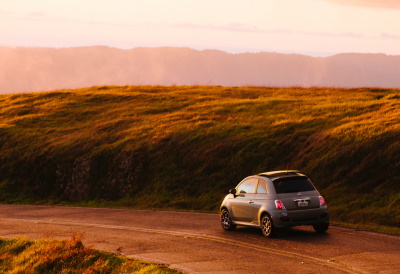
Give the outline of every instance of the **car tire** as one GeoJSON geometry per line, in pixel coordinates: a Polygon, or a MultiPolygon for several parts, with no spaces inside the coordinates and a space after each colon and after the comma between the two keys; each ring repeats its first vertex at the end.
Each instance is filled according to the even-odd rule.
{"type": "Polygon", "coordinates": [[[227,209],[223,209],[221,212],[220,216],[221,218],[221,225],[223,229],[227,231],[231,231],[235,229],[236,227],[236,226],[233,222],[230,214],[228,210],[227,209]]]}
{"type": "Polygon", "coordinates": [[[327,231],[329,227],[329,223],[317,223],[319,224],[314,224],[313,226],[314,230],[318,233],[323,233],[327,231]]]}
{"type": "Polygon", "coordinates": [[[264,236],[268,237],[272,237],[276,235],[276,229],[273,224],[272,219],[268,214],[264,214],[261,218],[261,229],[264,236]]]}

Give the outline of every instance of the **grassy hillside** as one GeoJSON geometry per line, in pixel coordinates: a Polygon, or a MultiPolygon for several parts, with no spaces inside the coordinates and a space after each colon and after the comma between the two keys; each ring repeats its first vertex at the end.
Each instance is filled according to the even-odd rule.
{"type": "Polygon", "coordinates": [[[161,266],[132,259],[118,255],[100,251],[84,246],[79,238],[74,237],[70,240],[59,240],[49,239],[29,240],[25,238],[4,239],[0,238],[0,272],[12,274],[23,273],[77,273],[91,274],[98,273],[108,274],[117,273],[135,273],[140,274],[145,273],[164,274],[183,273],[169,268],[165,266],[161,266]]]}
{"type": "Polygon", "coordinates": [[[109,205],[112,200],[118,205],[139,208],[153,208],[216,211],[224,195],[245,176],[264,171],[284,169],[298,169],[308,174],[326,199],[334,220],[353,223],[400,226],[400,90],[370,89],[237,88],[193,86],[181,87],[100,87],[84,89],[0,96],[0,203],[81,202],[109,205]]]}

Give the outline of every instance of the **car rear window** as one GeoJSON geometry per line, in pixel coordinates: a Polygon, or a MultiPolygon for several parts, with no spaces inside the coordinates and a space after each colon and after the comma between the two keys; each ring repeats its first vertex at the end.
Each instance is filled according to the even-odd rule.
{"type": "Polygon", "coordinates": [[[273,181],[274,186],[277,194],[286,193],[302,192],[309,191],[313,191],[316,189],[315,188],[311,182],[307,177],[290,177],[288,178],[280,178],[273,181]]]}

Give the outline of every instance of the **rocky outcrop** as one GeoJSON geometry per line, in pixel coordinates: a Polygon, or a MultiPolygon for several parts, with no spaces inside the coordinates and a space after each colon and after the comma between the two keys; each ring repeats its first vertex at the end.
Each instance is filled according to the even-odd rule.
{"type": "Polygon", "coordinates": [[[141,175],[144,171],[145,164],[144,163],[144,158],[143,154],[136,152],[123,152],[115,156],[109,168],[107,175],[105,184],[101,188],[101,193],[103,194],[103,198],[113,200],[121,198],[125,195],[130,191],[137,189],[141,184],[139,182],[141,175]]]}
{"type": "Polygon", "coordinates": [[[63,197],[71,201],[82,201],[97,198],[107,200],[116,200],[122,198],[131,191],[138,189],[141,184],[140,179],[144,171],[145,165],[143,153],[137,152],[125,151],[111,157],[110,161],[98,156],[83,156],[69,164],[63,163],[58,164],[56,170],[56,179],[57,193],[62,193],[63,197]]]}

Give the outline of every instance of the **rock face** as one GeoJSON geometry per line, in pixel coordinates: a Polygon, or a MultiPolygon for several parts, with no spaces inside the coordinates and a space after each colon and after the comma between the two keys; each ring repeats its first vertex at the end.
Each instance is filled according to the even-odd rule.
{"type": "Polygon", "coordinates": [[[122,152],[116,155],[111,156],[110,162],[105,163],[103,157],[91,157],[86,155],[77,159],[71,164],[62,163],[57,165],[56,172],[56,179],[57,193],[62,193],[62,197],[68,200],[77,202],[97,198],[107,200],[116,200],[122,198],[131,191],[139,188],[140,178],[143,173],[145,164],[143,154],[136,152],[130,151],[128,152],[122,152]]]}
{"type": "Polygon", "coordinates": [[[225,52],[213,50],[199,51],[187,48],[138,48],[126,50],[104,47],[89,47],[56,49],[52,48],[8,48],[2,47],[0,51],[0,93],[12,93],[77,88],[92,86],[115,85],[211,85],[234,86],[275,86],[280,87],[293,86],[312,87],[316,86],[325,87],[367,87],[400,88],[400,56],[389,56],[382,54],[358,54],[350,53],[321,58],[294,54],[258,53],[229,54],[225,52]]]}
{"type": "Polygon", "coordinates": [[[115,200],[121,198],[130,191],[135,189],[136,185],[136,182],[138,182],[144,169],[144,156],[136,152],[122,152],[114,158],[109,168],[107,175],[106,183],[102,188],[101,193],[103,193],[105,199],[115,200]]]}
{"type": "Polygon", "coordinates": [[[92,184],[94,182],[95,164],[93,160],[89,158],[76,159],[72,166],[59,166],[56,173],[57,175],[58,184],[61,189],[60,189],[69,200],[74,201],[79,201],[88,200],[92,184]]]}

